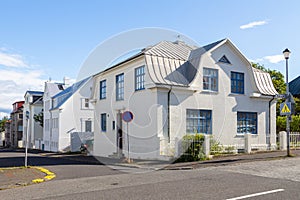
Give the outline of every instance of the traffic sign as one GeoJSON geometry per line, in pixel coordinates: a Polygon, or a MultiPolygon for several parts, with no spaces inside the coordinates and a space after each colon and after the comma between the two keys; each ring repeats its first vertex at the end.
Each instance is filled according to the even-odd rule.
{"type": "Polygon", "coordinates": [[[127,123],[132,121],[133,119],[133,113],[129,111],[125,111],[122,115],[122,119],[126,122],[127,122],[127,123]]]}
{"type": "Polygon", "coordinates": [[[280,106],[280,115],[290,115],[291,113],[291,109],[292,111],[291,106],[291,102],[283,102],[285,103],[281,103],[280,106]]]}

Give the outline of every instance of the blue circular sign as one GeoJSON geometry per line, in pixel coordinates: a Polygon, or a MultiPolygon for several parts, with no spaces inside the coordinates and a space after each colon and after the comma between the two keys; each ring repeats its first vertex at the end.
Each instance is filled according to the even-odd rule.
{"type": "Polygon", "coordinates": [[[122,115],[122,119],[126,122],[129,122],[133,120],[133,113],[129,111],[125,111],[122,115]]]}

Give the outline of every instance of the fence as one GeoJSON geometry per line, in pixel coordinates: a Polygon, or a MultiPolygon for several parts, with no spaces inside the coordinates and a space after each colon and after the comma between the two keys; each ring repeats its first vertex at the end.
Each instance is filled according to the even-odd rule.
{"type": "Polygon", "coordinates": [[[300,149],[300,132],[291,132],[290,135],[290,148],[293,149],[300,149]]]}

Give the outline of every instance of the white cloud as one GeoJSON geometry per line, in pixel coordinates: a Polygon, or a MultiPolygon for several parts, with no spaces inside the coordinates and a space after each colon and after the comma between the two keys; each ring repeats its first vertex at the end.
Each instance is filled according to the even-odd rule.
{"type": "Polygon", "coordinates": [[[3,69],[0,69],[0,94],[1,98],[0,105],[0,112],[6,113],[11,111],[12,109],[12,105],[15,101],[19,101],[24,99],[24,95],[27,90],[36,90],[43,91],[44,83],[46,80],[42,79],[42,75],[43,75],[42,71],[36,70],[20,70],[16,71],[3,69]]]}
{"type": "MultiPolygon", "coordinates": [[[[15,54],[11,54],[3,52],[0,52],[0,65],[2,65],[8,67],[28,67],[28,66],[24,60],[24,59],[21,55],[15,54]]],[[[1,48],[2,51],[5,49],[1,48]]]]}
{"type": "Polygon", "coordinates": [[[243,25],[240,26],[240,29],[245,29],[254,28],[255,26],[259,26],[264,25],[268,23],[268,22],[264,20],[262,21],[257,21],[251,22],[247,24],[243,25]]]}
{"type": "Polygon", "coordinates": [[[8,117],[8,119],[10,115],[9,114],[9,113],[4,112],[0,112],[0,120],[5,117],[8,117]]]}
{"type": "Polygon", "coordinates": [[[283,55],[273,55],[271,56],[266,56],[263,58],[271,63],[274,63],[275,64],[285,60],[283,55]]]}

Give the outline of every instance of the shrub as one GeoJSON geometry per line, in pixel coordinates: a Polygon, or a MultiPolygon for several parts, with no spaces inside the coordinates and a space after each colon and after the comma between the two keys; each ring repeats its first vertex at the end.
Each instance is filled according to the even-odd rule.
{"type": "Polygon", "coordinates": [[[193,134],[187,134],[189,135],[185,135],[182,139],[182,150],[183,154],[175,161],[178,162],[189,162],[194,161],[205,160],[206,158],[204,153],[203,150],[204,135],[202,134],[197,134],[191,135],[193,134]]]}

